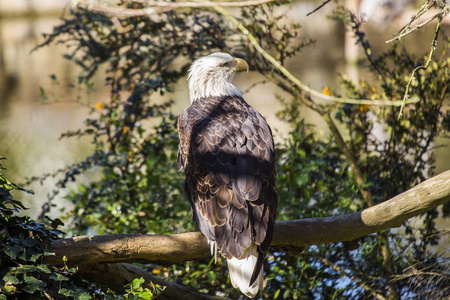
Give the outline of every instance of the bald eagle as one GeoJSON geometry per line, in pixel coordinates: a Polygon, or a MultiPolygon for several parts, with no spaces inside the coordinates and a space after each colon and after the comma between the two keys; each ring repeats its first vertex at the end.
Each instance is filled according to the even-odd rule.
{"type": "Polygon", "coordinates": [[[248,70],[248,65],[243,59],[235,58],[228,54],[219,52],[197,59],[191,66],[188,77],[191,105],[183,111],[178,120],[178,129],[180,141],[178,156],[178,169],[185,169],[185,191],[190,202],[194,219],[210,244],[212,254],[218,250],[227,260],[232,285],[250,298],[256,295],[263,282],[263,261],[272,239],[277,207],[276,172],[274,144],[271,129],[259,112],[245,102],[240,91],[231,83],[236,71],[248,70]]]}

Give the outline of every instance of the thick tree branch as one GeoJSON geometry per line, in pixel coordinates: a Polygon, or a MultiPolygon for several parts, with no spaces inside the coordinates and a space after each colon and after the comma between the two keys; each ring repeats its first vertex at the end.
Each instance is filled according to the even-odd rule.
{"type": "MultiPolygon", "coordinates": [[[[332,217],[305,219],[277,222],[272,247],[302,247],[307,245],[329,243],[343,241],[352,241],[372,233],[398,226],[411,217],[419,215],[446,202],[450,201],[450,171],[446,171],[387,201],[359,212],[332,217]]],[[[163,264],[171,264],[189,260],[196,260],[210,256],[209,247],[203,235],[199,231],[179,234],[167,235],[154,235],[124,234],[93,236],[84,236],[58,240],[54,241],[48,251],[56,254],[46,257],[46,262],[56,266],[63,266],[63,257],[67,257],[67,263],[71,265],[80,265],[110,262],[151,262],[163,264]]]]}
{"type": "Polygon", "coordinates": [[[195,291],[184,285],[168,281],[148,273],[134,265],[126,263],[106,263],[104,264],[83,265],[79,267],[79,272],[85,276],[89,276],[95,278],[95,281],[119,293],[124,292],[122,287],[131,282],[136,278],[145,278],[145,284],[158,284],[165,287],[165,291],[158,295],[158,299],[163,300],[177,299],[190,300],[207,299],[205,300],[228,299],[228,298],[219,297],[206,294],[195,291]]]}
{"type": "Polygon", "coordinates": [[[196,2],[192,1],[176,2],[150,1],[133,1],[135,2],[145,4],[145,7],[136,9],[128,8],[108,2],[96,0],[93,1],[89,0],[72,0],[72,6],[80,8],[87,9],[91,11],[102,13],[112,17],[125,18],[145,16],[156,14],[166,13],[181,8],[195,8],[219,6],[226,7],[241,7],[254,6],[272,2],[276,0],[258,0],[236,1],[219,1],[215,2],[209,1],[202,1],[196,2]]]}

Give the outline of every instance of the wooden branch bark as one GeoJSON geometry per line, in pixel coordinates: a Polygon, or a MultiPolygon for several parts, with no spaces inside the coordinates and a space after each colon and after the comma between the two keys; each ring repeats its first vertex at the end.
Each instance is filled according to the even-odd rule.
{"type": "MultiPolygon", "coordinates": [[[[343,241],[352,241],[369,234],[390,228],[399,226],[408,219],[450,201],[450,171],[446,171],[387,201],[359,212],[331,217],[305,219],[277,222],[272,247],[301,247],[314,244],[322,244],[343,241]]],[[[170,264],[210,257],[209,247],[204,236],[199,232],[165,235],[123,234],[92,236],[83,236],[57,240],[53,242],[48,251],[56,254],[46,257],[46,262],[56,266],[64,266],[63,259],[65,255],[68,265],[81,265],[112,262],[150,262],[162,264],[170,264]]]]}
{"type": "Polygon", "coordinates": [[[108,15],[112,17],[125,18],[145,16],[156,14],[166,13],[181,8],[203,8],[216,6],[227,7],[244,7],[261,5],[267,3],[273,2],[276,0],[257,0],[237,1],[233,2],[227,1],[209,2],[211,1],[189,2],[190,1],[182,2],[147,1],[133,1],[136,2],[145,4],[145,8],[135,9],[129,8],[113,3],[99,1],[83,0],[76,0],[72,3],[74,7],[86,9],[108,15]]]}
{"type": "Polygon", "coordinates": [[[113,290],[120,293],[124,292],[123,287],[131,282],[136,278],[144,278],[145,284],[154,283],[165,287],[164,292],[159,295],[157,299],[162,300],[178,299],[189,300],[196,300],[201,299],[210,300],[214,300],[218,299],[227,300],[228,298],[219,297],[206,294],[195,291],[185,285],[167,281],[161,278],[148,273],[134,265],[126,263],[107,263],[103,264],[80,265],[79,272],[85,276],[95,278],[96,282],[108,287],[113,290]]]}

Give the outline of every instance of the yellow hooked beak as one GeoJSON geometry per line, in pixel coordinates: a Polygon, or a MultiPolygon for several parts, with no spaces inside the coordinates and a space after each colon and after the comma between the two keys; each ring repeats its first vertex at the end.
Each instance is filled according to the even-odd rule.
{"type": "Polygon", "coordinates": [[[244,60],[240,58],[234,58],[235,64],[236,65],[232,68],[236,71],[241,71],[246,70],[248,74],[249,70],[249,66],[248,63],[244,60]]]}

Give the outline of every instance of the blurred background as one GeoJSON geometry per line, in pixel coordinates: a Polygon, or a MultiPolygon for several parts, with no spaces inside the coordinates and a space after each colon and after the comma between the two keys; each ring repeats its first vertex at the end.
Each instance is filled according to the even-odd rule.
{"type": "MultiPolygon", "coordinates": [[[[60,23],[60,18],[69,14],[70,2],[58,0],[0,0],[0,154],[8,159],[4,164],[9,169],[6,176],[16,181],[54,171],[70,163],[79,161],[91,152],[91,146],[89,140],[77,139],[58,139],[62,132],[81,128],[89,110],[97,103],[107,101],[110,96],[100,77],[93,79],[93,87],[87,91],[76,86],[76,77],[80,71],[74,63],[64,58],[65,48],[56,46],[45,47],[32,51],[43,39],[42,34],[52,32],[52,28],[60,23]]],[[[292,9],[288,11],[286,22],[294,21],[302,24],[300,39],[314,39],[317,43],[304,49],[298,57],[287,65],[288,69],[304,83],[319,91],[326,87],[334,90],[339,88],[340,75],[346,74],[354,80],[365,76],[364,68],[357,65],[358,57],[362,54],[349,33],[345,32],[343,25],[327,18],[334,6],[330,3],[309,17],[305,16],[323,2],[317,1],[293,1],[292,9]]],[[[347,1],[347,6],[365,16],[367,22],[364,29],[376,55],[390,47],[385,42],[408,21],[421,5],[421,1],[367,1],[347,1]]],[[[263,114],[276,132],[275,136],[279,141],[288,128],[276,118],[275,114],[281,107],[277,99],[269,95],[281,92],[269,84],[264,84],[245,94],[246,100],[263,114]]],[[[434,33],[434,23],[404,38],[398,43],[411,49],[419,56],[427,56],[434,33]]],[[[30,208],[29,213],[33,216],[39,214],[41,203],[54,186],[51,178],[42,185],[35,183],[28,187],[34,190],[38,196],[31,197],[18,192],[16,196],[30,208]]],[[[436,146],[437,164],[436,174],[450,169],[449,140],[441,138],[436,146]]],[[[175,89],[175,93],[165,96],[176,100],[173,113],[177,114],[189,104],[186,82],[181,80],[175,89]]],[[[257,75],[251,72],[247,75],[240,74],[235,78],[236,85],[245,92],[257,79],[257,75]]],[[[305,111],[304,116],[307,121],[316,125],[317,130],[327,134],[319,117],[312,112],[305,111]]]]}

